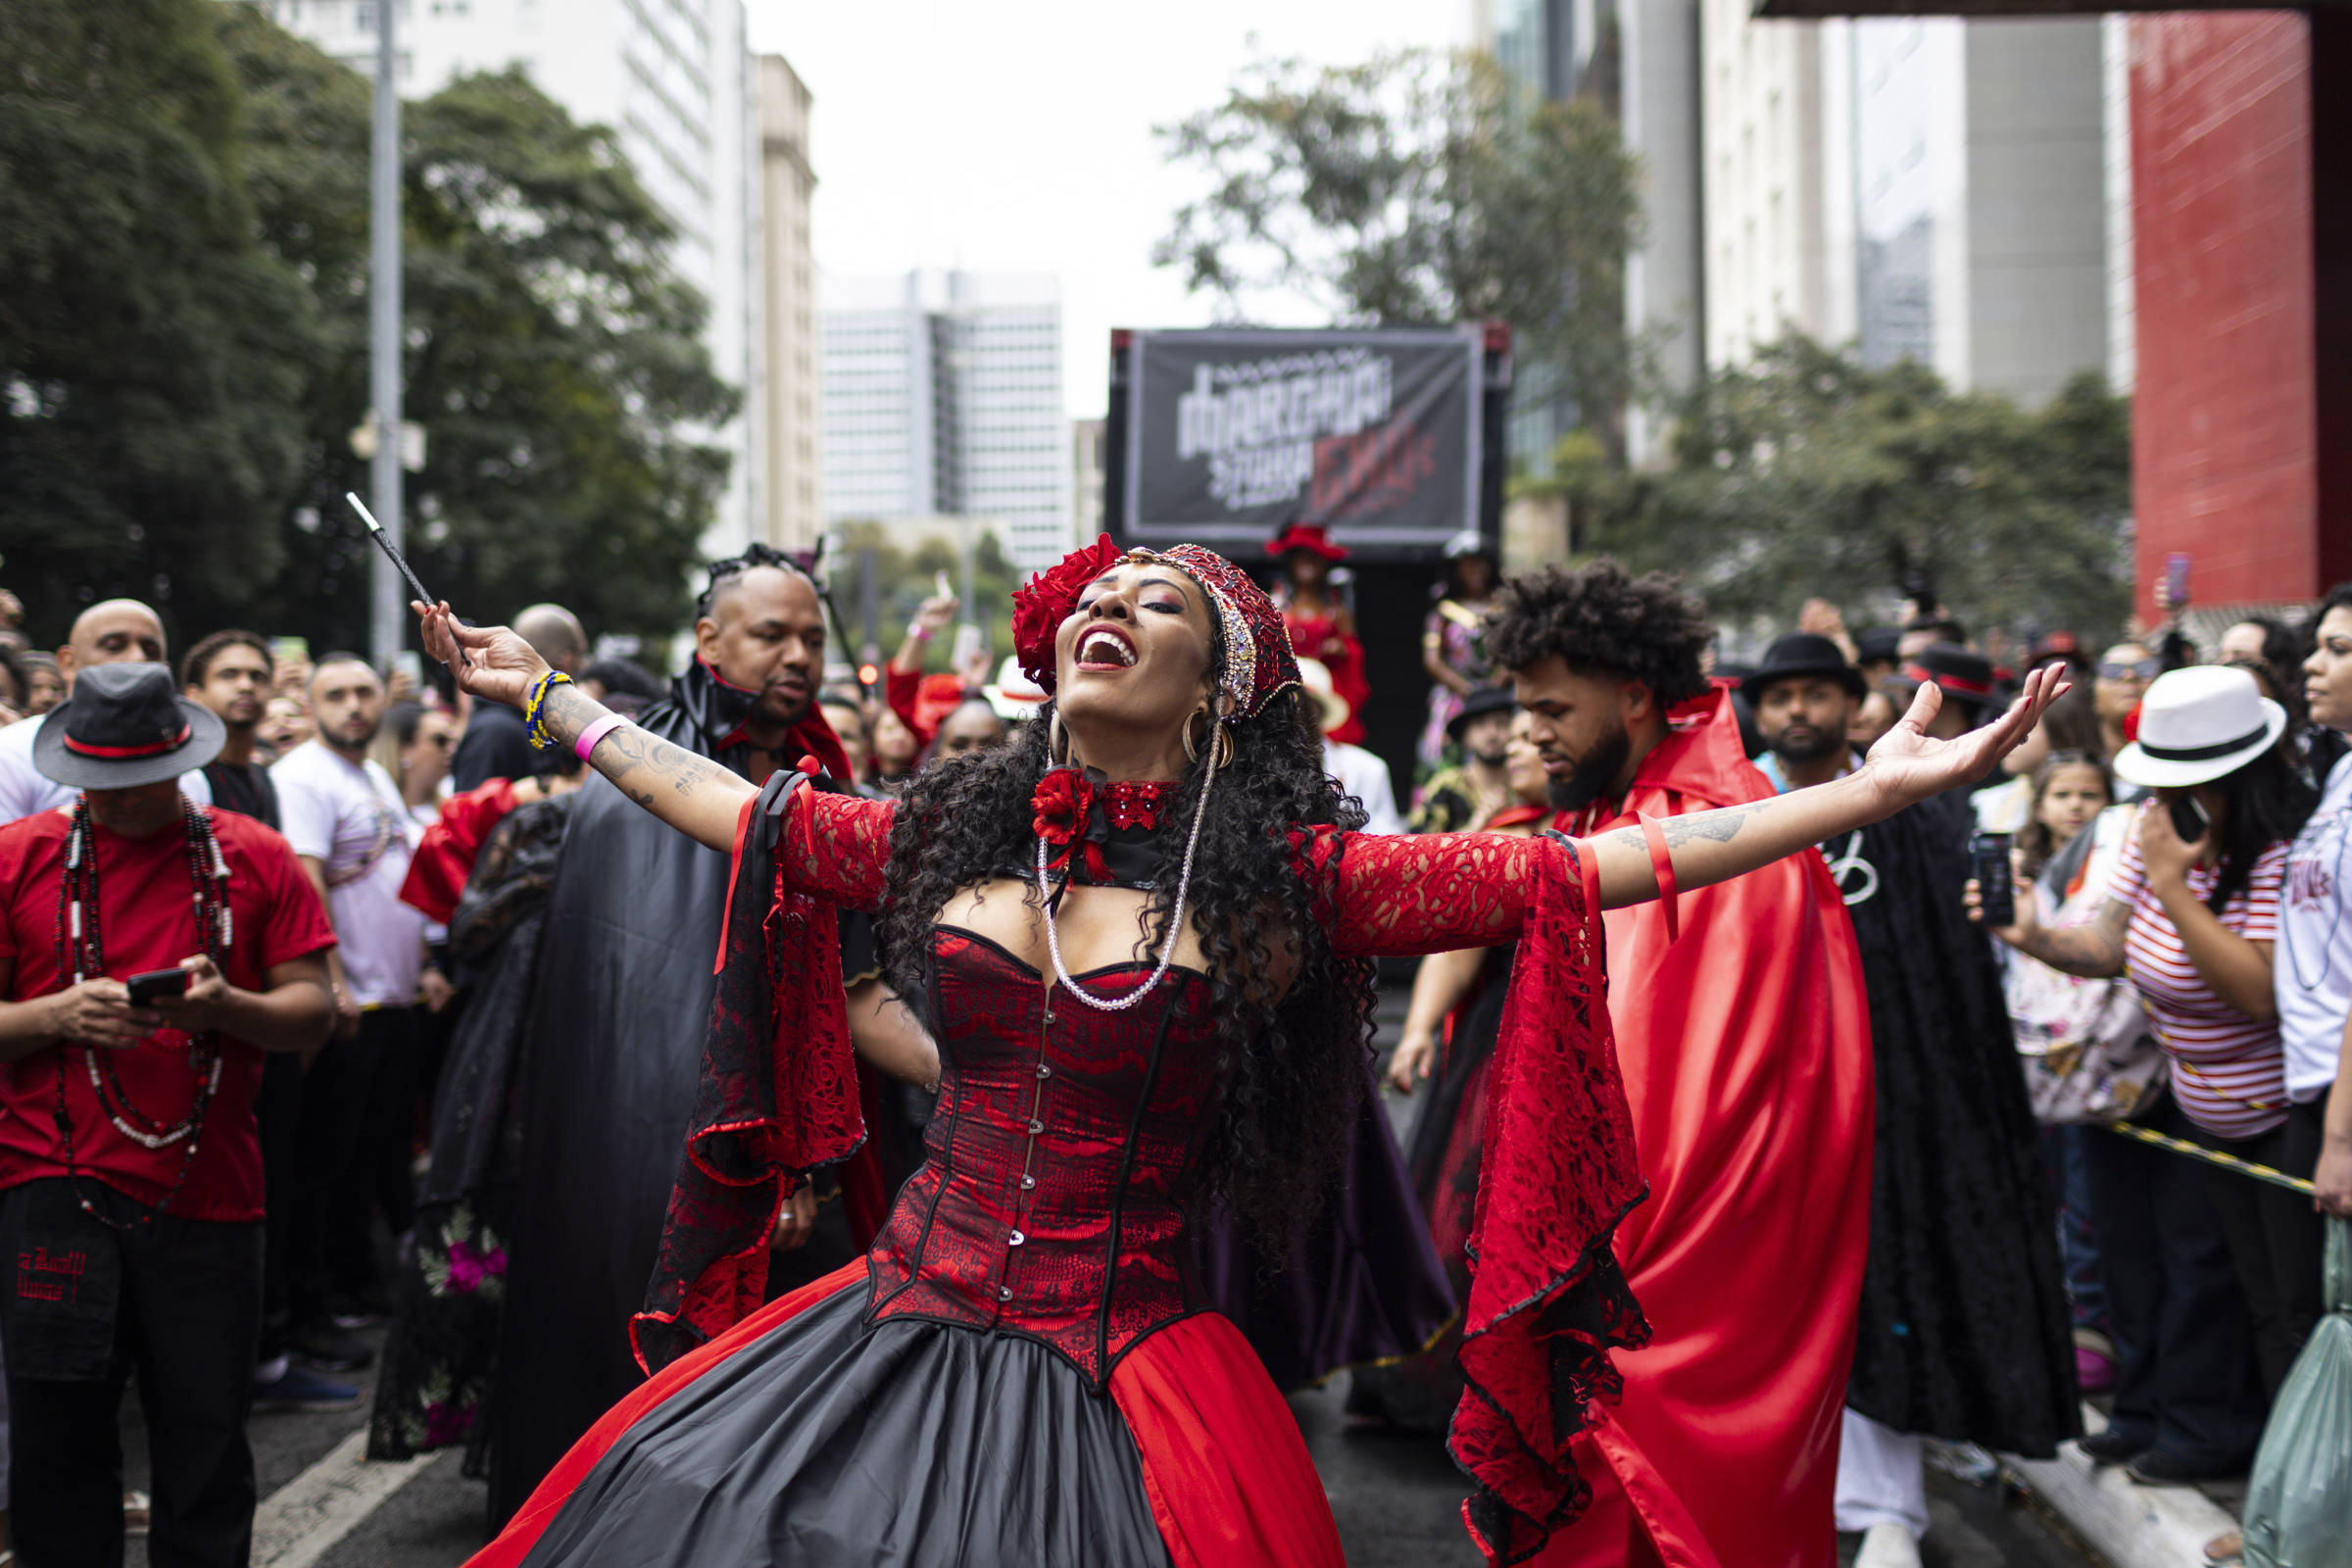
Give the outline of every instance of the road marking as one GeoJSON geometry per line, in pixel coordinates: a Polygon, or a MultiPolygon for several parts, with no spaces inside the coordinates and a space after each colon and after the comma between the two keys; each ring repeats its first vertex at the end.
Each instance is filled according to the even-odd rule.
{"type": "Polygon", "coordinates": [[[364,1426],[347,1437],[329,1452],[263,1501],[255,1512],[252,1568],[309,1568],[432,1460],[428,1454],[402,1461],[368,1461],[365,1457],[368,1430],[364,1426]]]}

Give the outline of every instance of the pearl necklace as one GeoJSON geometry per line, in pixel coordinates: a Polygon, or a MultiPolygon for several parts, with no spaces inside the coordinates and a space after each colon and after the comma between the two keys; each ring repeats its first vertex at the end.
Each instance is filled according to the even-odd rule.
{"type": "Polygon", "coordinates": [[[1061,985],[1074,999],[1100,1011],[1116,1012],[1133,1007],[1159,985],[1169,969],[1183,930],[1190,879],[1208,801],[1217,771],[1213,765],[1205,776],[1188,840],[1166,938],[1153,972],[1142,986],[1119,998],[1102,998],[1086,991],[1069,974],[1060,950],[1049,879],[1048,847],[1043,837],[1037,840],[1037,879],[1053,966],[1061,985]]]}

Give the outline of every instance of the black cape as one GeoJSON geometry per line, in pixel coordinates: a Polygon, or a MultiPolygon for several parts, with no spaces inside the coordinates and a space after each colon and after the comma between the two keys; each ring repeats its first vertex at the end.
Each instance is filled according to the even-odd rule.
{"type": "Polygon", "coordinates": [[[1874,1046],[1877,1108],[1871,1233],[1848,1406],[1889,1427],[2032,1456],[2048,1456],[2080,1428],[2072,1328],[2057,1247],[2056,1210],[1989,942],[1967,922],[1963,906],[1971,815],[1965,795],[1938,797],[1823,847],[1845,893],[1863,962],[1874,1046]]]}
{"type": "MultiPolygon", "coordinates": [[[[550,900],[517,1096],[524,1126],[521,1177],[514,1198],[509,1280],[493,1396],[490,1519],[501,1526],[586,1428],[643,1378],[630,1350],[626,1325],[643,1300],[682,1151],[708,1025],[730,858],[670,830],[599,775],[578,791],[550,900]]],[[[671,696],[637,718],[640,728],[743,772],[746,749],[737,737],[752,698],[719,684],[699,661],[672,681],[671,696]]]]}

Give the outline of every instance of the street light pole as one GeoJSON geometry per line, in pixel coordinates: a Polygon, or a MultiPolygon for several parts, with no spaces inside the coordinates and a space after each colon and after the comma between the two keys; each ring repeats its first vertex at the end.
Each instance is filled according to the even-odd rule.
{"type": "MultiPolygon", "coordinates": [[[[371,504],[388,539],[398,548],[404,541],[402,444],[402,252],[400,222],[401,139],[395,25],[396,0],[376,0],[377,46],[372,125],[370,269],[370,375],[375,443],[371,461],[371,504]]],[[[386,675],[404,640],[403,584],[388,559],[375,552],[370,578],[370,654],[386,675]]]]}

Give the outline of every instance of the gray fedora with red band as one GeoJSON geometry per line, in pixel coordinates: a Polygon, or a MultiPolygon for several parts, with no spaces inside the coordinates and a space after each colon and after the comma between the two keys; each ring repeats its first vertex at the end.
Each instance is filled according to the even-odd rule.
{"type": "Polygon", "coordinates": [[[207,708],[178,696],[170,669],[159,662],[118,662],[91,665],[76,672],[71,697],[45,716],[33,741],[32,760],[39,772],[57,783],[87,791],[131,788],[172,780],[216,759],[225,740],[224,726],[207,708]]]}

